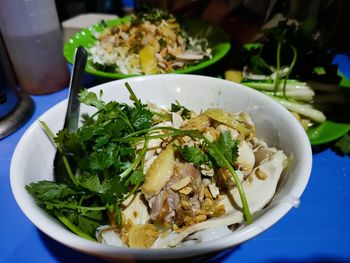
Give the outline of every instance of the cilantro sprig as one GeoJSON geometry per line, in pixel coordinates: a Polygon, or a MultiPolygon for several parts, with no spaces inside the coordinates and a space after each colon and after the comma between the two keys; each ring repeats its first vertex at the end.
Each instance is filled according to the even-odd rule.
{"type": "Polygon", "coordinates": [[[107,103],[102,100],[103,92],[98,95],[84,89],[79,95],[80,102],[96,108],[96,113],[90,116],[84,115],[84,125],[73,133],[65,129],[60,131],[55,135],[45,123],[41,122],[43,128],[55,144],[63,158],[69,180],[64,184],[44,181],[32,183],[26,186],[27,191],[35,198],[36,202],[51,214],[58,218],[65,226],[75,233],[85,238],[88,236],[94,240],[96,227],[106,222],[106,213],[114,214],[118,218],[121,203],[138,190],[143,181],[143,162],[147,147],[147,138],[142,150],[137,152],[134,145],[136,137],[139,141],[144,138],[152,124],[152,113],[147,108],[135,95],[127,85],[134,103],[133,106],[113,101],[107,103]],[[117,138],[124,139],[118,142],[117,138]],[[68,164],[68,159],[73,161],[68,164]]]}

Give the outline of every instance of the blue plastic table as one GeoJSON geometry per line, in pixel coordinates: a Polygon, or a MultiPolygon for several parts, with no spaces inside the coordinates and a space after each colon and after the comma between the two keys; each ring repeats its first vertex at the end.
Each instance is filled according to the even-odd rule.
{"type": "MultiPolygon", "coordinates": [[[[350,157],[337,155],[330,147],[326,146],[321,149],[314,149],[312,174],[308,185],[301,199],[300,208],[293,208],[285,217],[272,227],[257,237],[233,249],[227,250],[207,259],[210,262],[350,262],[350,157]]],[[[48,109],[60,101],[67,97],[68,88],[52,94],[41,96],[32,96],[36,106],[34,115],[30,119],[21,129],[4,139],[0,141],[0,262],[102,262],[101,260],[79,253],[56,242],[37,229],[25,216],[17,205],[11,192],[9,180],[9,170],[11,158],[17,143],[29,125],[48,109]]],[[[203,258],[194,261],[203,262],[203,258]]]]}

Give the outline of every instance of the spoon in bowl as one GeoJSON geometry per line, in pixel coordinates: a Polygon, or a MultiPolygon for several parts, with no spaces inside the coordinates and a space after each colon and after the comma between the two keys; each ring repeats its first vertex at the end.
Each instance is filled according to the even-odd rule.
{"type": "MultiPolygon", "coordinates": [[[[78,127],[79,117],[80,103],[78,99],[78,94],[82,88],[83,81],[83,77],[87,60],[87,52],[81,45],[76,48],[75,54],[72,72],[70,81],[69,90],[67,109],[63,128],[71,132],[75,131],[78,127]]],[[[54,177],[55,181],[63,183],[69,178],[61,155],[57,150],[54,160],[54,177]]]]}

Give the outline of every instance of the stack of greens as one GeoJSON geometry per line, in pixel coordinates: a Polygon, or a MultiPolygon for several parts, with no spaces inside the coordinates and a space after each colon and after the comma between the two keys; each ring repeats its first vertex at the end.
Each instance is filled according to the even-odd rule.
{"type": "Polygon", "coordinates": [[[313,83],[339,84],[339,79],[337,72],[337,67],[331,64],[334,54],[331,50],[323,48],[320,44],[315,33],[315,21],[309,20],[299,24],[291,23],[287,20],[283,20],[275,27],[263,30],[263,38],[257,43],[246,45],[237,55],[240,61],[234,61],[234,67],[242,70],[241,77],[237,79],[245,85],[258,90],[270,96],[291,111],[298,118],[305,129],[313,125],[324,122],[326,118],[322,111],[315,108],[313,104],[316,87],[313,83]]]}

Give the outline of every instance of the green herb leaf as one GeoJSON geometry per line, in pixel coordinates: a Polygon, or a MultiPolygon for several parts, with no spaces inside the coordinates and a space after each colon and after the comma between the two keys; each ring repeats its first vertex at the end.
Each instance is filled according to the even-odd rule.
{"type": "Polygon", "coordinates": [[[270,67],[260,55],[253,55],[250,60],[251,60],[250,62],[252,66],[251,71],[256,74],[266,75],[270,75],[272,72],[270,68],[270,67]]]}
{"type": "Polygon", "coordinates": [[[171,106],[170,112],[180,112],[181,110],[181,114],[180,114],[183,119],[187,119],[191,118],[191,111],[189,110],[185,107],[179,104],[179,102],[175,103],[177,104],[173,103],[172,102],[171,106]]]}
{"type": "Polygon", "coordinates": [[[83,90],[79,92],[79,100],[80,102],[90,106],[96,107],[96,108],[101,110],[105,109],[105,104],[101,99],[97,98],[97,96],[95,93],[91,92],[90,93],[87,89],[83,89],[83,90]]]}
{"type": "Polygon", "coordinates": [[[89,125],[93,125],[95,121],[93,118],[94,117],[89,116],[87,113],[83,113],[81,116],[82,120],[82,124],[87,126],[89,125]]]}
{"type": "MultiPolygon", "coordinates": [[[[229,131],[225,131],[221,133],[217,142],[213,143],[224,156],[230,163],[232,165],[234,165],[238,156],[238,149],[239,141],[237,140],[232,139],[231,135],[229,131]]],[[[216,154],[211,150],[213,149],[209,149],[209,153],[211,157],[215,160],[217,165],[220,167],[225,167],[225,165],[222,161],[222,160],[218,158],[216,154]]]]}
{"type": "Polygon", "coordinates": [[[203,152],[202,150],[197,148],[193,146],[186,146],[178,148],[178,149],[183,159],[194,164],[197,167],[201,165],[202,164],[209,164],[209,159],[208,155],[203,152]]]}
{"type": "Polygon", "coordinates": [[[135,108],[132,110],[131,115],[130,121],[133,126],[135,129],[136,130],[142,130],[150,128],[152,123],[152,117],[153,115],[151,111],[146,108],[146,105],[138,104],[140,103],[135,103],[135,108]]]}
{"type": "Polygon", "coordinates": [[[345,135],[339,140],[335,143],[335,146],[344,154],[350,154],[350,134],[347,134],[345,135]]]}
{"type": "Polygon", "coordinates": [[[117,177],[112,178],[108,183],[108,189],[104,193],[100,195],[104,204],[114,207],[123,201],[124,197],[128,195],[129,190],[124,180],[122,180],[116,176],[117,177]]]}
{"type": "Polygon", "coordinates": [[[80,186],[91,191],[91,192],[100,193],[104,193],[107,189],[107,187],[103,184],[101,184],[99,177],[95,174],[90,174],[86,172],[83,172],[85,173],[79,175],[76,177],[78,182],[80,186]]]}
{"type": "Polygon", "coordinates": [[[25,186],[26,189],[36,200],[41,202],[50,201],[64,200],[74,195],[76,192],[68,186],[67,185],[55,182],[49,181],[44,180],[44,181],[35,182],[25,186]]]}
{"type": "Polygon", "coordinates": [[[136,185],[142,182],[144,178],[144,173],[139,170],[135,170],[137,171],[133,171],[133,172],[128,178],[126,181],[126,186],[132,185],[136,185]]]}
{"type": "Polygon", "coordinates": [[[74,133],[69,132],[67,129],[62,129],[64,130],[59,131],[54,139],[55,143],[60,145],[63,154],[66,156],[77,153],[81,152],[82,148],[79,137],[74,133]]]}
{"type": "Polygon", "coordinates": [[[103,223],[103,216],[101,211],[87,211],[76,216],[78,217],[77,224],[80,229],[92,237],[95,238],[96,229],[103,223]]]}

